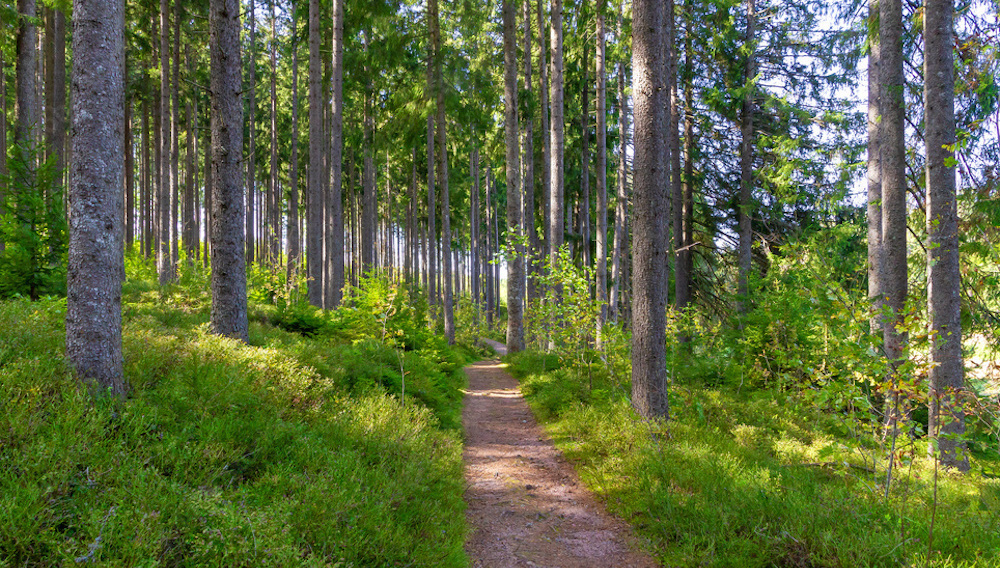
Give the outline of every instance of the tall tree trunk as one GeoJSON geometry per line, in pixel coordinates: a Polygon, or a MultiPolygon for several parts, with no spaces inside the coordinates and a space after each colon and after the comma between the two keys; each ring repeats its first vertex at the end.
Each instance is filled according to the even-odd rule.
{"type": "Polygon", "coordinates": [[[539,99],[540,105],[542,150],[541,163],[541,175],[542,186],[540,190],[542,198],[543,213],[542,217],[543,227],[542,234],[546,242],[540,244],[537,252],[540,269],[544,271],[544,264],[543,259],[546,253],[541,250],[546,244],[551,234],[550,222],[551,172],[550,168],[551,152],[549,109],[549,86],[545,28],[543,24],[543,0],[537,0],[536,7],[536,21],[538,29],[539,67],[539,99]]]}
{"type": "Polygon", "coordinates": [[[322,307],[323,291],[323,208],[321,172],[323,146],[322,141],[323,133],[320,48],[319,0],[310,0],[309,5],[309,161],[308,177],[307,222],[306,228],[307,238],[306,247],[309,303],[316,307],[322,307]]]}
{"type": "MultiPolygon", "coordinates": [[[[7,117],[8,107],[7,86],[6,63],[3,53],[0,51],[0,215],[4,215],[4,205],[6,198],[6,183],[5,179],[8,174],[7,158],[8,154],[7,142],[8,126],[7,117]]],[[[3,239],[0,239],[0,252],[4,252],[5,244],[3,239]]]]}
{"type": "Polygon", "coordinates": [[[141,142],[142,176],[141,180],[142,242],[141,251],[144,257],[150,257],[153,253],[153,194],[151,190],[151,161],[150,148],[151,144],[150,137],[150,111],[148,97],[143,97],[142,108],[141,142]]]}
{"type": "MultiPolygon", "coordinates": [[[[537,268],[540,245],[537,231],[535,227],[535,213],[533,127],[534,113],[533,97],[527,96],[522,102],[525,112],[522,124],[524,130],[523,137],[523,215],[523,229],[528,238],[526,242],[528,249],[523,257],[527,273],[527,286],[524,304],[529,305],[539,297],[537,282],[537,268]]],[[[524,92],[530,94],[532,90],[532,73],[531,54],[532,50],[531,11],[531,0],[524,0],[523,9],[524,40],[523,44],[524,70],[524,92]]]]}
{"type": "Polygon", "coordinates": [[[416,232],[415,221],[417,206],[417,193],[416,189],[417,179],[417,149],[414,145],[411,163],[411,174],[409,192],[409,198],[406,213],[406,238],[405,261],[405,272],[407,284],[412,289],[416,281],[415,274],[417,267],[416,246],[416,232]]]}
{"type": "Polygon", "coordinates": [[[519,129],[518,121],[516,29],[514,0],[503,0],[503,43],[504,47],[505,109],[504,116],[506,151],[507,211],[507,232],[508,246],[513,245],[514,255],[508,262],[507,295],[508,318],[506,340],[508,353],[515,353],[524,350],[523,309],[524,283],[524,262],[521,226],[522,210],[520,196],[520,171],[518,139],[519,129]]]}
{"type": "Polygon", "coordinates": [[[124,134],[124,65],[125,53],[124,30],[124,4],[122,0],[75,0],[73,8],[77,21],[87,23],[76,27],[73,36],[73,105],[71,141],[74,157],[70,180],[71,203],[69,257],[67,280],[66,348],[67,357],[77,377],[86,383],[92,394],[110,394],[123,399],[127,390],[123,375],[121,313],[121,288],[124,272],[122,241],[124,134]]]}
{"type": "Polygon", "coordinates": [[[158,160],[159,170],[157,205],[158,227],[158,279],[161,286],[171,283],[177,277],[171,249],[171,213],[170,209],[171,199],[171,164],[170,155],[171,143],[169,49],[169,0],[160,0],[160,61],[159,134],[158,160]]]}
{"type": "Polygon", "coordinates": [[[171,191],[170,216],[172,265],[176,268],[179,258],[179,247],[182,235],[178,232],[179,218],[179,182],[179,144],[180,122],[179,85],[180,37],[180,27],[181,17],[180,0],[174,0],[173,40],[171,66],[171,140],[170,145],[171,191]]]}
{"type": "Polygon", "coordinates": [[[607,250],[607,210],[608,206],[607,191],[607,154],[606,91],[605,6],[606,0],[598,0],[596,19],[596,87],[597,108],[596,116],[597,204],[596,208],[597,222],[596,249],[596,297],[599,307],[596,334],[597,347],[601,347],[601,330],[608,317],[607,250]]]}
{"type": "Polygon", "coordinates": [[[299,41],[297,12],[293,10],[292,33],[292,70],[291,151],[289,173],[289,208],[287,220],[288,250],[288,279],[290,286],[298,272],[300,262],[301,250],[299,246],[300,237],[299,230],[299,165],[298,161],[299,143],[298,46],[299,41]]]}
{"type": "MultiPolygon", "coordinates": [[[[581,188],[579,214],[581,258],[582,265],[587,267],[591,266],[590,246],[590,168],[589,106],[590,102],[589,95],[589,64],[589,42],[584,43],[582,60],[583,70],[583,78],[581,94],[581,188]]],[[[586,11],[587,0],[583,0],[581,10],[586,11]]]]}
{"type": "Polygon", "coordinates": [[[474,140],[471,156],[470,172],[472,173],[472,186],[470,194],[470,220],[471,288],[474,323],[478,324],[481,307],[480,278],[481,273],[480,258],[481,245],[480,228],[480,186],[479,151],[474,140]]]}
{"type": "MultiPolygon", "coordinates": [[[[195,109],[192,103],[192,97],[188,97],[185,105],[187,119],[186,148],[186,160],[185,169],[186,177],[184,193],[183,220],[183,237],[188,264],[193,265],[199,247],[197,229],[195,173],[196,169],[195,148],[195,109]]],[[[185,56],[187,61],[188,75],[193,76],[192,68],[190,44],[187,44],[185,56]]]]}
{"type": "Polygon", "coordinates": [[[270,214],[269,219],[269,256],[271,264],[276,266],[280,258],[281,227],[280,220],[280,195],[278,183],[277,92],[276,94],[277,70],[276,42],[277,38],[275,6],[277,0],[270,0],[271,36],[269,40],[270,48],[270,159],[269,168],[270,172],[268,189],[270,214]]]}
{"type": "Polygon", "coordinates": [[[54,167],[61,181],[65,165],[66,121],[65,109],[66,103],[66,64],[65,41],[66,36],[65,23],[65,13],[59,9],[54,9],[51,13],[53,24],[52,49],[52,83],[46,87],[46,92],[51,91],[51,116],[47,118],[47,126],[51,121],[52,129],[52,135],[49,139],[50,149],[56,158],[54,167]]]}
{"type": "MultiPolygon", "coordinates": [[[[929,378],[929,421],[928,432],[936,443],[942,464],[968,472],[969,461],[965,443],[960,440],[965,431],[965,426],[962,391],[964,387],[961,318],[961,278],[959,260],[958,220],[954,160],[956,133],[954,110],[953,0],[926,0],[924,16],[925,70],[924,107],[925,122],[927,199],[928,267],[928,312],[931,322],[932,345],[929,378]]],[[[933,443],[929,445],[930,455],[936,454],[933,443]]]]}
{"type": "Polygon", "coordinates": [[[495,313],[495,303],[496,289],[494,285],[493,267],[490,263],[493,259],[493,231],[492,227],[494,212],[492,194],[491,166],[488,162],[486,175],[485,190],[486,203],[484,209],[486,214],[485,225],[486,235],[484,241],[483,265],[485,277],[486,315],[487,325],[492,329],[495,313]]]}
{"type": "Polygon", "coordinates": [[[372,116],[373,108],[371,89],[367,88],[364,100],[363,135],[363,201],[361,209],[362,265],[362,273],[366,273],[375,268],[376,256],[377,226],[377,207],[373,151],[373,138],[374,120],[372,116]]]}
{"type": "MultiPolygon", "coordinates": [[[[124,170],[123,174],[125,184],[124,203],[125,201],[124,220],[125,224],[124,231],[124,244],[127,251],[132,252],[135,239],[135,187],[134,180],[135,176],[134,167],[133,137],[131,125],[132,115],[132,100],[126,96],[124,104],[124,170]]],[[[128,70],[127,60],[124,75],[127,76],[128,70]]]]}
{"type": "Polygon", "coordinates": [[[248,76],[247,92],[249,96],[248,103],[247,130],[249,135],[247,155],[245,156],[247,169],[246,176],[247,187],[246,192],[247,197],[246,226],[246,246],[247,266],[251,265],[255,262],[256,248],[256,166],[256,52],[256,27],[255,6],[256,0],[248,0],[247,12],[249,21],[248,76]]]}
{"type": "Polygon", "coordinates": [[[737,312],[741,315],[745,315],[749,308],[749,286],[748,282],[751,269],[752,235],[751,220],[753,173],[753,151],[754,89],[752,85],[756,74],[754,49],[755,39],[755,0],[747,0],[746,46],[749,46],[744,71],[744,82],[746,91],[741,109],[741,146],[740,161],[741,165],[740,196],[738,203],[738,289],[737,312]]]}
{"type": "Polygon", "coordinates": [[[632,405],[643,418],[668,418],[665,336],[666,325],[668,228],[669,189],[667,164],[663,163],[666,134],[667,93],[663,90],[665,66],[661,60],[664,54],[662,36],[666,22],[665,5],[657,0],[635,0],[633,4],[633,91],[635,110],[634,188],[635,194],[635,227],[633,287],[634,299],[632,347],[632,405]]]}
{"type": "MultiPolygon", "coordinates": [[[[438,12],[435,5],[434,14],[437,43],[435,47],[436,73],[435,87],[437,103],[437,141],[439,145],[438,156],[438,180],[441,186],[441,201],[442,255],[443,269],[442,273],[443,287],[443,309],[444,331],[449,344],[455,344],[455,327],[453,307],[453,270],[451,254],[450,204],[448,166],[443,69],[443,55],[441,47],[441,35],[437,18],[438,12]]],[[[517,150],[516,141],[517,132],[515,129],[515,151],[517,150]]],[[[518,201],[518,214],[520,210],[520,202],[518,201]]],[[[430,0],[436,5],[438,0],[430,0]]],[[[523,280],[523,268],[520,274],[523,280]]]]}
{"type": "Polygon", "coordinates": [[[240,39],[239,0],[210,0],[210,46],[211,68],[210,79],[213,162],[213,202],[211,275],[212,301],[210,325],[214,333],[248,342],[248,332],[245,242],[244,231],[245,226],[242,175],[243,123],[240,39]]]}
{"type": "MultiPolygon", "coordinates": [[[[429,286],[428,294],[431,306],[437,305],[437,268],[436,225],[436,204],[434,170],[435,158],[434,135],[434,113],[429,111],[427,120],[428,196],[428,220],[429,272],[428,276],[429,286]]],[[[431,40],[428,54],[427,81],[427,91],[426,95],[429,100],[436,95],[436,67],[437,47],[440,43],[438,24],[438,0],[427,0],[427,21],[428,31],[431,40]]]]}
{"type": "Polygon", "coordinates": [[[550,138],[550,160],[549,164],[550,186],[549,199],[550,203],[549,236],[549,245],[550,261],[555,264],[558,258],[558,250],[563,245],[564,229],[564,213],[563,209],[564,177],[563,161],[564,155],[563,62],[562,0],[551,0],[551,24],[550,28],[551,50],[551,82],[550,87],[551,121],[549,134],[550,138]]]}
{"type": "MultiPolygon", "coordinates": [[[[205,254],[203,257],[203,262],[205,266],[209,266],[210,258],[214,251],[211,237],[214,225],[213,217],[214,205],[214,201],[212,157],[212,139],[211,128],[208,128],[207,141],[203,144],[204,148],[205,193],[204,197],[205,203],[205,233],[206,237],[205,250],[205,254]]],[[[209,100],[209,109],[211,109],[211,103],[209,100]]]]}
{"type": "Polygon", "coordinates": [[[871,330],[873,334],[882,331],[882,324],[879,316],[881,304],[881,290],[879,264],[879,253],[882,243],[882,216],[881,203],[882,197],[880,131],[880,108],[882,96],[881,85],[879,26],[879,0],[868,0],[868,34],[869,52],[867,77],[868,85],[867,132],[868,137],[867,160],[867,253],[868,297],[872,304],[871,330]]]}
{"type": "Polygon", "coordinates": [[[673,262],[675,286],[675,307],[677,304],[676,297],[677,267],[679,256],[676,245],[683,240],[683,201],[681,177],[680,143],[679,138],[679,117],[680,105],[677,87],[678,58],[676,44],[676,24],[675,19],[676,5],[674,0],[666,0],[666,25],[665,32],[667,100],[668,104],[666,142],[669,159],[667,166],[670,173],[670,186],[673,239],[668,238],[673,250],[670,258],[673,262]]]}
{"type": "MultiPolygon", "coordinates": [[[[684,117],[684,170],[681,179],[681,195],[675,206],[680,210],[680,219],[675,219],[675,223],[679,222],[679,232],[675,230],[676,257],[675,270],[675,305],[678,311],[684,311],[689,305],[691,300],[693,260],[693,195],[694,173],[693,165],[694,125],[693,92],[693,67],[691,41],[692,29],[690,16],[691,2],[687,2],[685,22],[687,29],[685,36],[685,64],[682,77],[684,88],[685,108],[684,117]]],[[[680,340],[685,343],[689,340],[687,334],[681,334],[680,340]]]]}
{"type": "MultiPolygon", "coordinates": [[[[625,93],[625,62],[620,60],[618,67],[619,140],[616,192],[614,237],[612,260],[612,286],[610,299],[611,317],[618,324],[624,311],[625,286],[627,286],[626,267],[628,260],[628,227],[629,197],[627,148],[629,144],[629,108],[625,93]]],[[[618,29],[622,27],[620,17],[618,29]]]]}
{"type": "Polygon", "coordinates": [[[899,329],[903,322],[905,300],[907,293],[907,223],[906,200],[905,121],[902,39],[902,9],[900,0],[880,0],[880,72],[882,91],[882,116],[880,124],[882,171],[882,242],[880,264],[880,278],[883,300],[889,309],[891,316],[883,319],[884,350],[890,365],[890,408],[885,421],[891,433],[895,433],[898,419],[905,415],[898,387],[898,369],[903,362],[904,350],[909,335],[899,329]]]}
{"type": "Polygon", "coordinates": [[[332,106],[330,144],[330,191],[327,202],[328,223],[327,252],[327,262],[329,266],[328,300],[327,307],[331,309],[340,305],[344,280],[344,237],[342,185],[343,127],[343,83],[344,53],[343,49],[344,7],[344,0],[333,0],[332,62],[332,106]]]}

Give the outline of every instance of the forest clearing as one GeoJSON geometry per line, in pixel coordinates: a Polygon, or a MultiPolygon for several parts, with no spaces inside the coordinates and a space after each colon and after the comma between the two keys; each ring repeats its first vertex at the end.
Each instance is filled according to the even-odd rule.
{"type": "Polygon", "coordinates": [[[593,567],[1000,567],[1000,4],[995,0],[793,0],[462,0],[0,0],[0,568],[66,566],[593,567]]]}

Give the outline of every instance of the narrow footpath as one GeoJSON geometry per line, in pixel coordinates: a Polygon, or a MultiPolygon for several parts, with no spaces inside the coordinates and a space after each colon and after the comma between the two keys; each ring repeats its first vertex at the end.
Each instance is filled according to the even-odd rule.
{"type": "MultiPolygon", "coordinates": [[[[476,362],[465,369],[469,382],[463,413],[466,441],[463,458],[465,463],[467,519],[473,531],[465,547],[475,567],[541,567],[550,568],[595,567],[652,568],[658,564],[639,551],[628,525],[610,515],[580,482],[575,472],[536,422],[519,389],[517,381],[501,368],[498,360],[476,362]]],[[[505,351],[503,345],[487,340],[502,355],[505,351]]]]}

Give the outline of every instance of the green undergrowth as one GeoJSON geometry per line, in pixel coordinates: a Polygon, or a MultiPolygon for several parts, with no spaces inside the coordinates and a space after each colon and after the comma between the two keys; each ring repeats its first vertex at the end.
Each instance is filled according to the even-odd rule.
{"type": "MultiPolygon", "coordinates": [[[[606,501],[611,511],[630,522],[664,566],[705,566],[734,567],[998,566],[1000,559],[1000,480],[982,472],[963,476],[940,468],[935,498],[935,469],[923,442],[901,444],[888,499],[885,495],[886,456],[875,440],[865,440],[834,412],[821,412],[797,392],[671,385],[669,421],[652,423],[639,420],[628,404],[629,385],[597,373],[589,380],[558,366],[557,358],[527,351],[507,358],[510,369],[519,378],[528,402],[589,487],[606,501]]],[[[976,458],[974,471],[996,470],[996,463],[976,458]]]]}
{"type": "Polygon", "coordinates": [[[133,390],[125,403],[91,402],[72,379],[63,355],[65,300],[0,302],[0,468],[0,566],[67,566],[89,563],[116,566],[465,566],[465,533],[460,434],[462,366],[471,358],[467,350],[449,348],[439,337],[414,330],[415,344],[355,328],[348,334],[340,324],[352,317],[396,334],[402,321],[420,314],[390,314],[386,319],[356,298],[334,314],[256,303],[251,308],[251,346],[207,334],[208,301],[200,286],[181,284],[162,293],[149,281],[127,283],[124,328],[125,375],[133,390]],[[319,325],[309,334],[287,330],[296,310],[319,325]]]}

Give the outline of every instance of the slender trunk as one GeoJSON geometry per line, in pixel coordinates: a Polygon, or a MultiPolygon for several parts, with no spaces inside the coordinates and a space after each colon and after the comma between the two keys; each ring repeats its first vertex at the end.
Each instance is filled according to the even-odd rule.
{"type": "Polygon", "coordinates": [[[628,229],[627,225],[629,206],[628,168],[627,149],[629,142],[629,108],[625,93],[625,62],[619,61],[618,69],[619,143],[616,189],[614,240],[612,258],[612,285],[610,301],[611,317],[618,324],[625,310],[624,306],[625,288],[627,286],[626,267],[628,260],[628,229]]]}
{"type": "Polygon", "coordinates": [[[550,260],[554,265],[557,261],[558,251],[563,244],[564,232],[564,213],[563,209],[564,177],[563,161],[564,153],[563,65],[562,0],[551,0],[551,21],[550,34],[552,51],[550,97],[551,108],[550,143],[550,160],[549,164],[550,186],[549,198],[550,204],[550,222],[549,246],[550,260]]]}
{"type": "Polygon", "coordinates": [[[751,220],[753,172],[753,140],[754,100],[752,84],[755,76],[755,59],[753,54],[755,18],[755,0],[747,0],[746,45],[751,46],[745,63],[744,80],[746,90],[741,112],[741,146],[740,161],[741,165],[740,196],[738,203],[738,289],[737,312],[741,315],[745,315],[749,308],[749,277],[751,269],[752,235],[751,220]]]}
{"type": "MultiPolygon", "coordinates": [[[[428,192],[428,229],[429,251],[429,297],[431,306],[437,305],[437,261],[436,238],[436,208],[434,170],[435,158],[434,136],[435,118],[433,112],[429,112],[427,120],[428,192]]],[[[427,0],[427,23],[430,40],[427,66],[427,98],[436,100],[437,86],[436,64],[440,39],[438,4],[438,0],[427,0]]]]}
{"type": "Polygon", "coordinates": [[[599,307],[596,334],[597,347],[601,346],[601,330],[608,317],[607,250],[607,210],[608,206],[607,191],[607,157],[606,90],[605,9],[605,0],[599,0],[597,5],[596,24],[596,96],[597,100],[596,123],[596,158],[597,204],[596,208],[597,222],[596,249],[596,297],[599,307]]]}
{"type": "Polygon", "coordinates": [[[159,136],[158,159],[159,171],[157,204],[158,226],[158,268],[159,284],[163,286],[175,281],[176,273],[171,250],[171,214],[170,210],[171,196],[171,162],[170,158],[171,140],[169,61],[169,0],[160,0],[160,89],[158,121],[159,125],[159,136]]]}
{"type": "MultiPolygon", "coordinates": [[[[534,110],[533,98],[529,94],[522,103],[525,111],[522,123],[524,129],[523,138],[523,219],[522,226],[527,238],[528,249],[523,257],[527,273],[527,285],[525,299],[525,304],[529,306],[539,297],[537,286],[537,268],[540,245],[535,225],[535,211],[533,130],[534,110]]],[[[524,92],[530,94],[532,89],[532,75],[531,52],[532,42],[531,19],[531,0],[524,0],[523,9],[524,41],[523,45],[524,59],[524,92]]]]}
{"type": "MultiPolygon", "coordinates": [[[[195,172],[195,110],[190,96],[186,102],[187,127],[186,142],[186,161],[185,168],[186,178],[184,195],[183,218],[183,236],[188,263],[193,265],[195,261],[195,256],[199,247],[197,231],[195,172]]],[[[190,48],[190,44],[186,48],[186,57],[189,76],[193,75],[190,48]]]]}
{"type": "Polygon", "coordinates": [[[411,171],[408,206],[406,212],[406,233],[405,272],[408,285],[412,288],[417,280],[415,274],[417,270],[418,262],[416,251],[416,229],[415,222],[417,211],[417,149],[414,145],[411,163],[411,171]]]}
{"type": "Polygon", "coordinates": [[[683,202],[681,175],[680,145],[678,128],[680,106],[677,87],[678,58],[676,44],[675,0],[666,0],[666,26],[665,31],[667,100],[668,104],[666,142],[669,158],[668,168],[670,175],[670,188],[673,237],[668,239],[672,249],[670,258],[673,262],[675,289],[674,305],[677,305],[676,295],[677,267],[679,256],[676,244],[683,240],[683,202]]]}
{"type": "Polygon", "coordinates": [[[280,219],[280,194],[278,186],[278,157],[277,119],[276,66],[277,62],[276,47],[276,19],[275,8],[276,0],[270,0],[271,35],[269,39],[270,49],[270,157],[269,168],[270,172],[268,190],[268,202],[270,211],[268,236],[269,248],[268,254],[270,262],[276,267],[280,257],[281,226],[280,219]]]}
{"type": "MultiPolygon", "coordinates": [[[[583,67],[583,79],[581,93],[581,192],[579,206],[579,229],[581,252],[580,257],[584,267],[591,267],[590,244],[590,168],[589,93],[589,64],[589,42],[584,44],[582,61],[583,67]]],[[[586,11],[586,0],[583,0],[582,9],[586,11]]]]}
{"type": "Polygon", "coordinates": [[[289,176],[289,207],[287,220],[288,250],[288,279],[290,286],[298,272],[300,262],[301,250],[299,244],[300,239],[299,226],[299,165],[298,161],[299,143],[298,50],[298,23],[297,14],[293,9],[292,35],[292,75],[291,142],[289,176]]]}
{"type": "Polygon", "coordinates": [[[203,257],[203,262],[205,266],[209,266],[210,258],[214,251],[211,237],[214,225],[213,214],[212,216],[214,199],[213,181],[211,128],[208,128],[207,141],[203,144],[204,148],[205,193],[204,197],[205,201],[205,233],[206,237],[205,250],[205,254],[203,257]]]}
{"type": "MultiPolygon", "coordinates": [[[[538,29],[539,67],[539,98],[540,104],[542,151],[541,162],[542,184],[541,191],[543,206],[543,223],[542,232],[543,238],[547,241],[551,234],[550,222],[551,173],[550,169],[551,149],[549,131],[550,126],[549,115],[549,87],[545,29],[543,25],[543,0],[537,0],[536,7],[536,21],[538,29]]],[[[540,243],[537,251],[539,264],[544,271],[544,264],[543,259],[545,255],[541,248],[548,243],[540,243]]]]}
{"type": "Polygon", "coordinates": [[[485,277],[486,317],[488,326],[492,327],[495,314],[494,305],[495,290],[492,265],[490,263],[493,259],[493,232],[492,228],[493,210],[491,174],[490,165],[487,164],[485,196],[486,200],[484,209],[486,214],[485,223],[485,229],[486,233],[484,242],[483,266],[485,277]]]}
{"type": "Polygon", "coordinates": [[[75,375],[87,385],[92,394],[109,394],[123,399],[127,390],[123,375],[121,320],[121,286],[124,275],[122,244],[122,183],[124,155],[124,4],[122,0],[74,0],[74,16],[89,25],[78,27],[73,36],[74,65],[72,82],[74,107],[71,138],[75,158],[70,176],[70,199],[74,205],[70,219],[70,237],[67,282],[66,353],[75,375]]]}
{"type": "Polygon", "coordinates": [[[968,472],[969,460],[966,445],[960,438],[965,433],[965,413],[963,407],[964,370],[962,351],[961,306],[961,285],[955,169],[953,165],[956,131],[954,111],[953,0],[927,0],[924,19],[925,65],[924,113],[926,128],[927,231],[928,235],[928,312],[931,322],[932,345],[929,378],[929,421],[928,432],[936,443],[938,452],[934,448],[934,443],[929,445],[930,455],[938,454],[945,465],[968,472]]]}
{"type": "Polygon", "coordinates": [[[524,263],[521,224],[522,211],[520,193],[521,188],[518,137],[519,132],[518,117],[515,7],[514,0],[503,0],[503,38],[504,52],[505,106],[506,175],[507,189],[507,232],[508,246],[513,245],[514,255],[508,262],[507,293],[508,316],[506,341],[508,353],[515,353],[524,350],[523,310],[524,280],[524,263]]]}
{"type": "Polygon", "coordinates": [[[66,60],[65,41],[66,37],[65,22],[65,13],[59,9],[55,9],[52,14],[53,18],[53,65],[51,89],[52,95],[51,101],[52,107],[51,121],[53,134],[50,142],[52,150],[56,158],[54,166],[59,178],[62,179],[65,163],[66,133],[66,60]]]}
{"type": "MultiPolygon", "coordinates": [[[[3,53],[0,51],[0,216],[4,213],[4,203],[6,199],[6,177],[8,173],[7,158],[8,154],[7,141],[8,128],[7,117],[8,108],[7,85],[6,62],[3,53]]],[[[5,245],[3,239],[0,239],[0,252],[3,252],[5,245]]]]}
{"type": "Polygon", "coordinates": [[[141,205],[142,209],[142,244],[141,251],[144,257],[150,257],[153,253],[153,193],[151,189],[151,158],[150,149],[151,145],[150,136],[150,111],[148,97],[144,97],[142,105],[142,130],[141,134],[142,171],[141,205]]]}
{"type": "MultiPolygon", "coordinates": [[[[126,98],[124,104],[124,168],[123,174],[125,186],[124,191],[124,220],[125,224],[123,236],[126,250],[132,253],[135,237],[134,233],[135,227],[135,187],[134,180],[135,176],[134,167],[133,137],[131,125],[132,115],[132,102],[130,98],[126,98]]],[[[127,63],[124,71],[127,77],[127,63]]]]}
{"type": "Polygon", "coordinates": [[[334,308],[340,305],[344,280],[344,235],[342,185],[343,121],[343,82],[344,54],[343,50],[344,4],[343,0],[333,0],[332,72],[332,106],[330,144],[330,191],[327,203],[327,211],[329,216],[327,246],[327,261],[329,265],[328,308],[334,308]]]}
{"type": "Polygon", "coordinates": [[[374,123],[372,113],[371,88],[366,90],[364,103],[363,132],[363,202],[361,210],[362,264],[362,272],[366,273],[375,267],[376,241],[377,205],[375,192],[374,167],[372,145],[374,123]]]}
{"type": "Polygon", "coordinates": [[[902,34],[902,9],[900,0],[880,0],[880,73],[882,89],[882,117],[880,123],[882,174],[882,240],[880,264],[880,278],[883,300],[889,308],[890,317],[883,318],[884,350],[890,365],[890,387],[889,395],[891,407],[886,417],[887,426],[894,435],[898,419],[904,419],[908,412],[904,409],[898,386],[898,370],[904,361],[904,351],[909,335],[900,329],[903,323],[905,301],[907,293],[907,233],[904,88],[902,34]]]}
{"type": "Polygon", "coordinates": [[[474,315],[474,323],[478,324],[481,307],[480,280],[481,269],[480,262],[480,195],[479,151],[474,142],[471,158],[470,170],[472,174],[472,186],[470,197],[470,216],[471,290],[474,315]]]}
{"type": "Polygon", "coordinates": [[[179,160],[180,110],[179,97],[180,28],[181,17],[180,0],[174,0],[173,40],[171,66],[171,140],[170,144],[171,152],[170,156],[171,180],[170,226],[171,230],[171,251],[172,263],[176,270],[179,257],[179,247],[182,235],[178,232],[180,195],[179,160]]]}
{"type": "MultiPolygon", "coordinates": [[[[684,170],[681,179],[681,195],[675,206],[680,210],[680,219],[675,219],[675,223],[679,221],[680,231],[675,233],[676,245],[675,284],[675,304],[679,312],[685,310],[691,302],[692,273],[693,219],[693,185],[694,181],[693,156],[694,131],[693,88],[693,67],[691,43],[691,23],[689,15],[686,19],[687,31],[685,35],[685,64],[682,79],[684,87],[685,108],[684,117],[684,170]]],[[[679,339],[683,342],[688,342],[688,336],[682,333],[679,339]]],[[[686,8],[690,10],[690,1],[686,8]]]]}
{"type": "Polygon", "coordinates": [[[239,0],[210,0],[210,49],[211,65],[210,82],[214,193],[213,202],[211,276],[212,302],[210,323],[213,333],[248,342],[246,264],[244,234],[246,209],[243,202],[242,158],[243,140],[243,120],[240,41],[239,0]]]}
{"type": "Polygon", "coordinates": [[[316,307],[322,307],[323,285],[323,243],[322,238],[323,216],[321,187],[322,145],[322,107],[319,15],[319,0],[310,0],[309,5],[309,153],[307,216],[307,241],[306,245],[309,303],[316,307]]]}
{"type": "Polygon", "coordinates": [[[880,106],[882,98],[880,68],[880,47],[878,26],[879,18],[879,0],[869,0],[868,9],[868,36],[869,42],[867,132],[868,138],[867,161],[867,254],[868,296],[872,306],[871,330],[873,334],[881,331],[882,325],[879,315],[881,306],[881,286],[879,278],[879,251],[882,244],[882,218],[881,203],[882,197],[880,131],[880,106]]]}
{"type": "Polygon", "coordinates": [[[668,93],[663,90],[665,66],[661,60],[664,54],[662,36],[666,21],[665,6],[657,0],[635,0],[633,4],[633,89],[635,104],[635,139],[634,168],[635,212],[634,273],[633,277],[634,301],[632,346],[632,405],[640,415],[647,419],[668,417],[666,358],[665,348],[667,288],[666,275],[669,241],[667,232],[669,195],[668,165],[663,163],[666,133],[668,93]]]}

